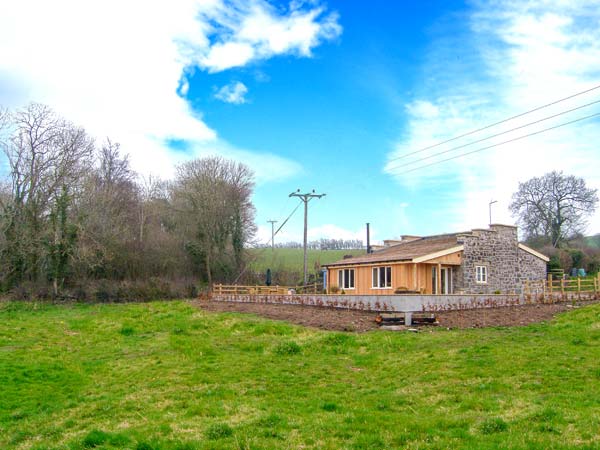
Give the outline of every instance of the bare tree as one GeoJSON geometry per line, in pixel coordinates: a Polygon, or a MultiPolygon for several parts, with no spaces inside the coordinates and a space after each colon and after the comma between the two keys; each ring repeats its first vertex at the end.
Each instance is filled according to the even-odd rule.
{"type": "Polygon", "coordinates": [[[561,172],[554,171],[539,177],[535,177],[519,185],[519,189],[513,196],[509,207],[513,215],[517,218],[528,239],[544,237],[549,239],[553,247],[557,247],[566,239],[582,231],[585,227],[586,223],[585,219],[595,211],[598,203],[597,190],[587,188],[584,179],[565,175],[561,172]]]}
{"type": "Polygon", "coordinates": [[[229,250],[233,258],[235,270],[240,268],[244,243],[250,240],[254,232],[254,209],[250,200],[254,184],[252,171],[243,164],[217,157],[211,157],[186,162],[177,167],[177,179],[172,187],[172,200],[175,209],[178,213],[182,230],[189,240],[188,244],[189,250],[197,259],[203,260],[208,283],[212,284],[214,266],[223,263],[223,257],[229,250]]]}
{"type": "MultiPolygon", "coordinates": [[[[12,277],[18,279],[26,276],[34,281],[40,277],[43,261],[41,257],[45,246],[52,245],[59,235],[47,236],[51,230],[45,226],[50,216],[60,203],[70,203],[74,194],[78,191],[82,177],[91,162],[93,150],[93,143],[84,130],[60,118],[47,106],[34,103],[10,115],[13,132],[2,144],[10,169],[10,187],[11,195],[10,204],[6,204],[3,209],[4,223],[4,232],[8,245],[4,253],[12,262],[12,277]]],[[[67,224],[61,219],[61,223],[67,224]]]]}
{"type": "Polygon", "coordinates": [[[77,256],[85,267],[89,268],[89,276],[112,277],[126,276],[127,261],[133,250],[132,245],[137,234],[136,211],[139,203],[138,188],[135,182],[135,174],[130,167],[128,157],[120,153],[120,145],[107,139],[97,154],[96,165],[85,178],[85,184],[80,201],[77,206],[78,215],[82,217],[80,236],[81,243],[77,256]]]}
{"type": "Polygon", "coordinates": [[[0,110],[0,149],[5,154],[9,170],[8,176],[0,182],[0,292],[21,286],[26,290],[50,285],[55,295],[63,295],[65,291],[91,279],[136,280],[158,276],[175,278],[202,274],[209,280],[231,278],[242,265],[244,246],[254,234],[254,209],[250,200],[253,188],[253,174],[245,165],[219,158],[206,158],[187,162],[178,168],[177,179],[169,184],[154,177],[139,177],[130,167],[128,156],[122,152],[119,144],[108,139],[98,149],[85,131],[57,115],[46,105],[32,104],[17,111],[0,110]]]}
{"type": "Polygon", "coordinates": [[[140,197],[138,208],[139,234],[138,239],[141,244],[144,242],[145,230],[149,220],[154,216],[158,215],[164,211],[164,206],[167,200],[167,184],[162,180],[154,176],[151,175],[147,176],[139,176],[138,189],[140,197]]]}

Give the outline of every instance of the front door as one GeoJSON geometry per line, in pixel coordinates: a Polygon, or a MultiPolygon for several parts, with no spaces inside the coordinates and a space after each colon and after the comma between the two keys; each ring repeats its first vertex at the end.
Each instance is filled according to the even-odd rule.
{"type": "Polygon", "coordinates": [[[453,289],[452,282],[452,267],[441,268],[441,282],[442,294],[452,294],[453,289]]]}

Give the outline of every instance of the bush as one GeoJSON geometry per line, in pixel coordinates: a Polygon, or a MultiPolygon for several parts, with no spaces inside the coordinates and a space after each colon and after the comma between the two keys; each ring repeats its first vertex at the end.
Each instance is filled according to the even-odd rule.
{"type": "Polygon", "coordinates": [[[10,298],[16,300],[65,299],[79,301],[91,301],[101,303],[124,302],[142,302],[160,300],[196,298],[198,294],[198,286],[189,279],[168,279],[153,277],[142,280],[83,280],[62,289],[58,297],[54,297],[52,287],[47,283],[36,283],[24,282],[12,289],[10,293],[10,298]]]}

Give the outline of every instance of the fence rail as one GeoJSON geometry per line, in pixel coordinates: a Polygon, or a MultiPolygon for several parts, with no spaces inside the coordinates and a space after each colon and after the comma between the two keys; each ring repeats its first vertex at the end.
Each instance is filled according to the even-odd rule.
{"type": "Polygon", "coordinates": [[[304,286],[268,286],[256,285],[252,286],[246,285],[233,285],[215,284],[213,287],[213,293],[218,294],[245,294],[268,295],[284,295],[293,293],[304,294],[314,294],[322,292],[322,284],[318,283],[315,283],[304,286]]]}
{"type": "Polygon", "coordinates": [[[594,277],[581,277],[565,279],[567,278],[554,279],[551,273],[548,276],[547,280],[531,281],[526,280],[524,283],[524,293],[527,294],[551,293],[549,294],[558,293],[564,294],[567,293],[596,293],[600,292],[600,273],[594,277]]]}

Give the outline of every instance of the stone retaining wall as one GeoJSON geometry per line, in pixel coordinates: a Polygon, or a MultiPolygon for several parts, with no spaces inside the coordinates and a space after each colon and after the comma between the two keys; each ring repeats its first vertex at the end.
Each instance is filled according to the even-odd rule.
{"type": "Polygon", "coordinates": [[[414,312],[429,312],[470,309],[502,307],[536,303],[549,303],[600,299],[600,295],[592,293],[567,293],[563,295],[556,293],[547,295],[525,295],[507,294],[491,295],[485,294],[481,295],[473,294],[451,295],[327,295],[320,294],[310,295],[263,295],[241,294],[212,294],[211,299],[218,301],[261,303],[302,305],[373,311],[414,312]]]}

